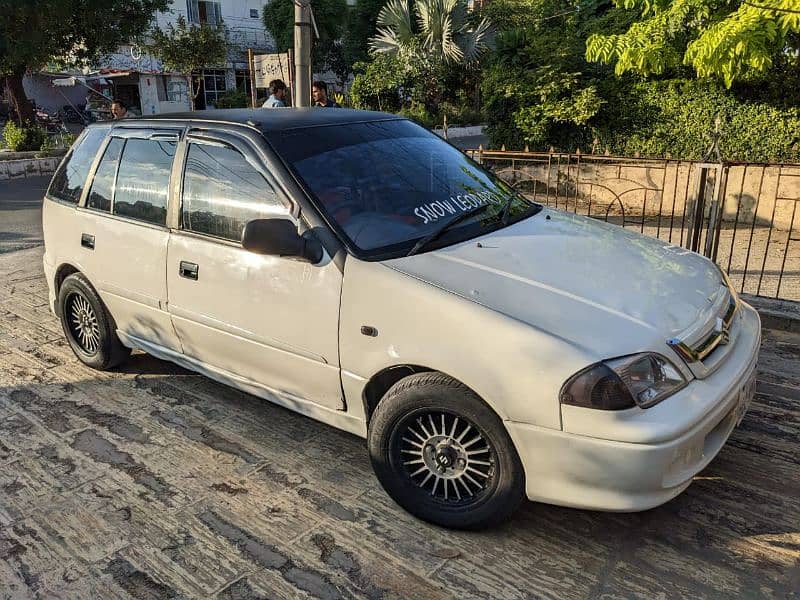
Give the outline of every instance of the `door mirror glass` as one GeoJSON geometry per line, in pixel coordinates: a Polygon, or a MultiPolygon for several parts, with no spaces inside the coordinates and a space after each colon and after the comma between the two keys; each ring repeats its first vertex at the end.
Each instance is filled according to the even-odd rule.
{"type": "Polygon", "coordinates": [[[317,263],[323,258],[322,245],[315,238],[301,236],[293,222],[287,219],[279,218],[270,219],[255,219],[248,222],[245,227],[242,236],[242,246],[247,250],[258,254],[298,258],[313,263],[317,263]]]}

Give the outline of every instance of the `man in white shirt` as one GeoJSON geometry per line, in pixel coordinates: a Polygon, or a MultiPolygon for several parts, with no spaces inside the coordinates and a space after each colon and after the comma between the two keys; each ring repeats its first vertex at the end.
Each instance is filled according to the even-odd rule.
{"type": "Polygon", "coordinates": [[[271,94],[262,106],[262,108],[274,108],[285,107],[286,105],[284,100],[286,91],[286,84],[280,79],[275,79],[270,82],[269,87],[271,94]]]}

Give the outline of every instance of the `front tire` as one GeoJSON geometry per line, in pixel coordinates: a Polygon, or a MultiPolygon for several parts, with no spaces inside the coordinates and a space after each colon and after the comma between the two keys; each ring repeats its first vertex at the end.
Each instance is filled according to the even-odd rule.
{"type": "Polygon", "coordinates": [[[499,417],[469,388],[445,375],[431,372],[412,375],[396,383],[383,397],[369,423],[368,445],[374,472],[385,490],[404,509],[422,519],[446,527],[460,529],[478,529],[497,524],[509,518],[524,496],[524,472],[516,450],[499,417]]]}
{"type": "Polygon", "coordinates": [[[111,369],[125,362],[132,351],[123,345],[116,334],[116,324],[97,293],[82,274],[74,273],[65,279],[60,287],[58,300],[61,324],[68,342],[78,359],[86,365],[99,370],[111,369]]]}

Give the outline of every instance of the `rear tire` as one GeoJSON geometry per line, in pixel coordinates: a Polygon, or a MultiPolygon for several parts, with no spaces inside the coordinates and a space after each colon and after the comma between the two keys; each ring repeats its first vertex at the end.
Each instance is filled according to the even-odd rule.
{"type": "Polygon", "coordinates": [[[500,418],[469,388],[442,373],[428,372],[408,376],[390,388],[378,405],[369,423],[368,446],[374,471],[385,490],[402,508],[425,521],[455,529],[478,529],[497,524],[509,518],[524,497],[524,472],[517,452],[500,418]]]}
{"type": "Polygon", "coordinates": [[[59,290],[58,302],[62,327],[71,348],[79,360],[88,366],[100,370],[109,370],[125,362],[132,351],[123,345],[116,334],[116,323],[97,293],[85,277],[79,273],[74,273],[64,280],[59,290]]]}

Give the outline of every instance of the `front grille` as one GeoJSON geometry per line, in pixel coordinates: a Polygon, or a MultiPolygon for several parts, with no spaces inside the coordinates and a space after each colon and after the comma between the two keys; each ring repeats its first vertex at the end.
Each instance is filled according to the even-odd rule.
{"type": "Polygon", "coordinates": [[[726,285],[724,291],[713,307],[711,318],[701,327],[684,333],[667,341],[668,345],[680,355],[695,377],[702,379],[714,372],[722,363],[734,344],[738,333],[739,304],[736,297],[726,285]]]}

